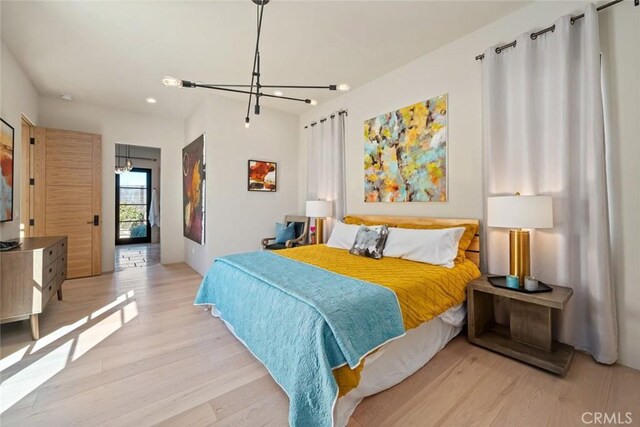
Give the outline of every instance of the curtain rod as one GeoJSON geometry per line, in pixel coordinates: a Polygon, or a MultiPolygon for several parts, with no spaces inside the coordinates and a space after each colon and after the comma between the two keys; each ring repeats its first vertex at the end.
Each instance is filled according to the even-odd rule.
{"type": "MultiPolygon", "coordinates": [[[[348,111],[346,110],[341,110],[337,112],[338,115],[340,115],[344,114],[348,116],[348,111]]],[[[316,123],[318,122],[313,122],[303,128],[307,129],[310,125],[312,127],[318,124],[316,123]]],[[[325,122],[327,119],[328,118],[323,118],[318,121],[321,123],[325,122]]],[[[337,114],[335,113],[331,115],[330,114],[329,118],[334,119],[336,115],[337,114]]]]}
{"type": "MultiPolygon", "coordinates": [[[[553,32],[555,31],[555,25],[551,26],[537,32],[533,32],[530,36],[532,40],[536,40],[537,37],[550,31],[553,32]]],[[[505,48],[515,47],[517,42],[515,41],[495,48],[495,53],[500,54],[505,48]]],[[[623,2],[623,0],[615,0],[601,6],[597,8],[597,11],[600,11],[617,4],[623,2]]],[[[584,13],[573,17],[571,17],[570,21],[572,25],[578,20],[584,18],[584,13]]],[[[484,54],[480,54],[475,57],[475,60],[483,60],[485,56],[484,54]]],[[[640,0],[634,0],[634,6],[640,6],[640,0]]]]}

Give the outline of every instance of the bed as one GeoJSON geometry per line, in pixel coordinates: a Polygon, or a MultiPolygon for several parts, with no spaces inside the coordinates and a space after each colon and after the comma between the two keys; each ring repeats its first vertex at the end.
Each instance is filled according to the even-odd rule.
{"type": "Polygon", "coordinates": [[[465,230],[453,269],[395,258],[373,259],[351,255],[345,250],[319,245],[311,245],[274,252],[262,251],[228,256],[217,259],[205,277],[196,296],[195,304],[211,306],[213,315],[222,319],[230,330],[263,364],[289,397],[289,423],[294,426],[345,426],[359,401],[365,397],[389,388],[405,379],[423,366],[461,330],[466,314],[464,305],[466,284],[479,275],[478,220],[351,215],[344,218],[346,223],[409,228],[444,228],[464,226],[465,230]]]}

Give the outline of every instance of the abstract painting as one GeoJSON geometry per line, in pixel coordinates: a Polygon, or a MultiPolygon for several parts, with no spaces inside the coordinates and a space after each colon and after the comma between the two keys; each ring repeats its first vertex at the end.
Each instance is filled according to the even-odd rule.
{"type": "Polygon", "coordinates": [[[2,119],[1,118],[0,139],[0,222],[13,221],[13,199],[14,177],[14,128],[2,119]]]}
{"type": "Polygon", "coordinates": [[[273,192],[277,191],[277,163],[264,161],[252,160],[248,160],[248,191],[273,192]]]}
{"type": "Polygon", "coordinates": [[[366,120],[364,124],[364,143],[365,147],[364,172],[365,202],[447,202],[447,146],[448,142],[447,115],[447,94],[366,120]]]}
{"type": "Polygon", "coordinates": [[[182,149],[183,198],[183,235],[188,238],[200,244],[204,244],[205,236],[205,175],[206,171],[205,164],[205,135],[202,135],[182,149]]]}

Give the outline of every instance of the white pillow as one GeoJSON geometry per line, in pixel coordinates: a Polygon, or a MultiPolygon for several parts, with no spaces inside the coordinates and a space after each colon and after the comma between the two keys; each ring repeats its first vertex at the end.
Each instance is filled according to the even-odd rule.
{"type": "Polygon", "coordinates": [[[354,243],[355,238],[360,226],[358,225],[352,225],[346,224],[342,222],[337,222],[334,226],[326,246],[342,249],[350,250],[354,243]]]}
{"type": "Polygon", "coordinates": [[[450,268],[454,267],[454,260],[457,256],[459,241],[465,231],[465,227],[460,227],[440,229],[407,229],[395,228],[390,228],[383,254],[386,257],[392,257],[399,258],[442,266],[450,268]]]}

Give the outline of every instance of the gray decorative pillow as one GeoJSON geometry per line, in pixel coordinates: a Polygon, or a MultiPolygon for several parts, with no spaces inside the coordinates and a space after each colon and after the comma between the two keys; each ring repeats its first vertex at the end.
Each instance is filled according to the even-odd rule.
{"type": "Polygon", "coordinates": [[[354,243],[349,252],[351,254],[378,259],[382,258],[383,254],[383,250],[388,236],[388,227],[385,225],[373,228],[361,225],[356,235],[354,243]]]}

